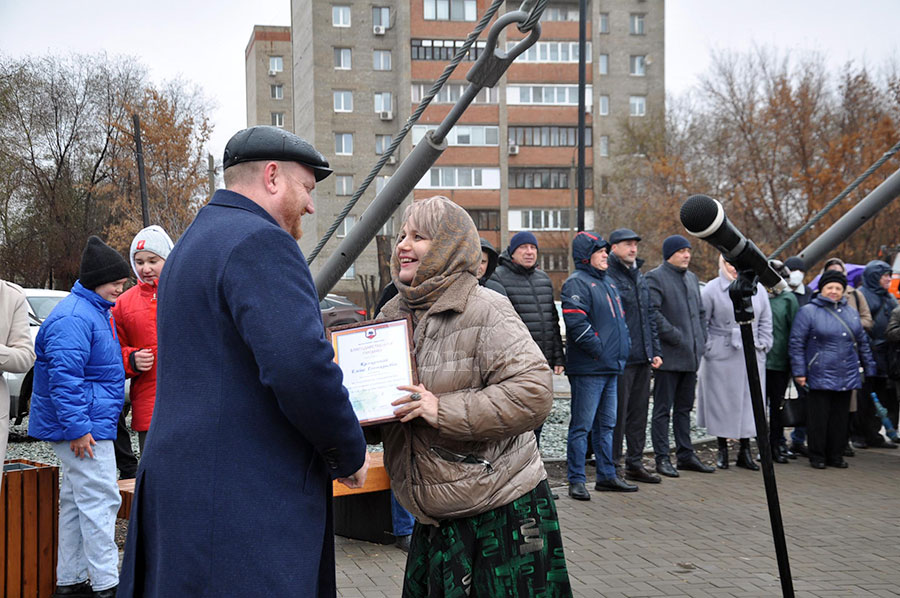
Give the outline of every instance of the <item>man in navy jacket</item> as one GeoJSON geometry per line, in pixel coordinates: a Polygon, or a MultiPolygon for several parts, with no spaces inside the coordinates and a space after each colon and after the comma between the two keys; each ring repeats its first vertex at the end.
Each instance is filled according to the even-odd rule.
{"type": "Polygon", "coordinates": [[[255,127],[238,132],[226,146],[224,160],[226,190],[218,190],[174,247],[160,281],[158,316],[158,386],[154,416],[138,472],[119,596],[335,596],[331,494],[332,478],[342,478],[348,487],[362,486],[368,467],[364,438],[324,333],[316,290],[298,244],[301,216],[314,210],[310,194],[316,183],[331,173],[326,160],[307,142],[276,127],[255,127]]]}
{"type": "Polygon", "coordinates": [[[562,289],[562,305],[567,333],[567,359],[566,370],[571,386],[571,414],[567,444],[567,476],[569,483],[569,495],[576,500],[591,500],[585,485],[585,456],[587,445],[587,432],[591,432],[597,468],[595,490],[632,492],[638,489],[617,476],[612,455],[612,439],[616,421],[617,379],[624,369],[630,348],[630,341],[623,308],[618,292],[607,276],[609,244],[596,233],[579,232],[573,240],[573,256],[576,270],[565,282],[562,289]]]}

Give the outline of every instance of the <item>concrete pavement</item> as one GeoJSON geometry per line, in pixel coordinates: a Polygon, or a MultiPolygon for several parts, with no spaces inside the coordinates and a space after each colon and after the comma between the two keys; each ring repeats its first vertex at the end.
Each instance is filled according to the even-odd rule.
{"type": "MultiPolygon", "coordinates": [[[[588,598],[665,597],[765,598],[782,596],[761,473],[733,468],[710,475],[684,471],[679,479],[664,479],[660,485],[642,485],[636,494],[593,493],[590,502],[575,502],[567,497],[565,487],[560,487],[557,505],[563,530],[566,554],[575,596],[588,598]]],[[[849,470],[814,470],[802,459],[775,468],[796,597],[900,597],[900,450],[858,450],[856,458],[848,458],[849,470]]],[[[337,538],[337,581],[341,597],[400,597],[405,554],[396,548],[337,538]]]]}

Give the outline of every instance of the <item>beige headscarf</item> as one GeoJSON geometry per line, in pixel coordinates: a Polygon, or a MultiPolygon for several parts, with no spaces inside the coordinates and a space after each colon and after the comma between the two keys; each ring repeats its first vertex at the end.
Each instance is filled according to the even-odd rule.
{"type": "Polygon", "coordinates": [[[397,279],[400,268],[396,250],[392,252],[391,263],[392,279],[405,306],[409,309],[416,324],[427,311],[456,281],[468,276],[474,280],[481,257],[481,247],[477,230],[471,218],[465,210],[442,195],[415,202],[406,210],[406,221],[412,220],[420,230],[432,235],[432,242],[429,250],[421,260],[411,284],[407,285],[397,279]],[[420,220],[425,220],[425,211],[439,217],[431,219],[436,223],[434,231],[423,230],[420,226],[420,220]]]}

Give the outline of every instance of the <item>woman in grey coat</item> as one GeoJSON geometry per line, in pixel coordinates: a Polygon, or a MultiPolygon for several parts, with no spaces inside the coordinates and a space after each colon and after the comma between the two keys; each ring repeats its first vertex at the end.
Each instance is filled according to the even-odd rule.
{"type": "MultiPolygon", "coordinates": [[[[719,448],[717,466],[722,469],[728,469],[727,438],[740,438],[740,450],[735,465],[753,470],[759,469],[750,452],[749,438],[757,435],[752,406],[739,325],[735,322],[733,305],[728,293],[729,286],[737,276],[736,269],[719,256],[719,276],[708,283],[701,293],[708,331],[708,339],[698,374],[698,425],[706,428],[709,433],[718,437],[719,448]]],[[[754,341],[761,385],[765,388],[765,355],[773,345],[772,315],[766,291],[761,284],[752,299],[755,318],[753,325],[754,341]]]]}

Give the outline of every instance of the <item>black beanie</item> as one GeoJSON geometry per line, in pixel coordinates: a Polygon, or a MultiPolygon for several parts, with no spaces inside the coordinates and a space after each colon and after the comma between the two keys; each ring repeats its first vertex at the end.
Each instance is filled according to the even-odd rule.
{"type": "Polygon", "coordinates": [[[115,250],[106,244],[96,236],[91,236],[88,240],[82,255],[79,280],[84,288],[92,290],[101,285],[129,277],[130,269],[124,258],[115,250]]]}
{"type": "Polygon", "coordinates": [[[842,272],[834,270],[826,270],[821,276],[818,282],[818,286],[821,291],[827,283],[840,283],[845,289],[847,285],[847,278],[842,272]]]}

